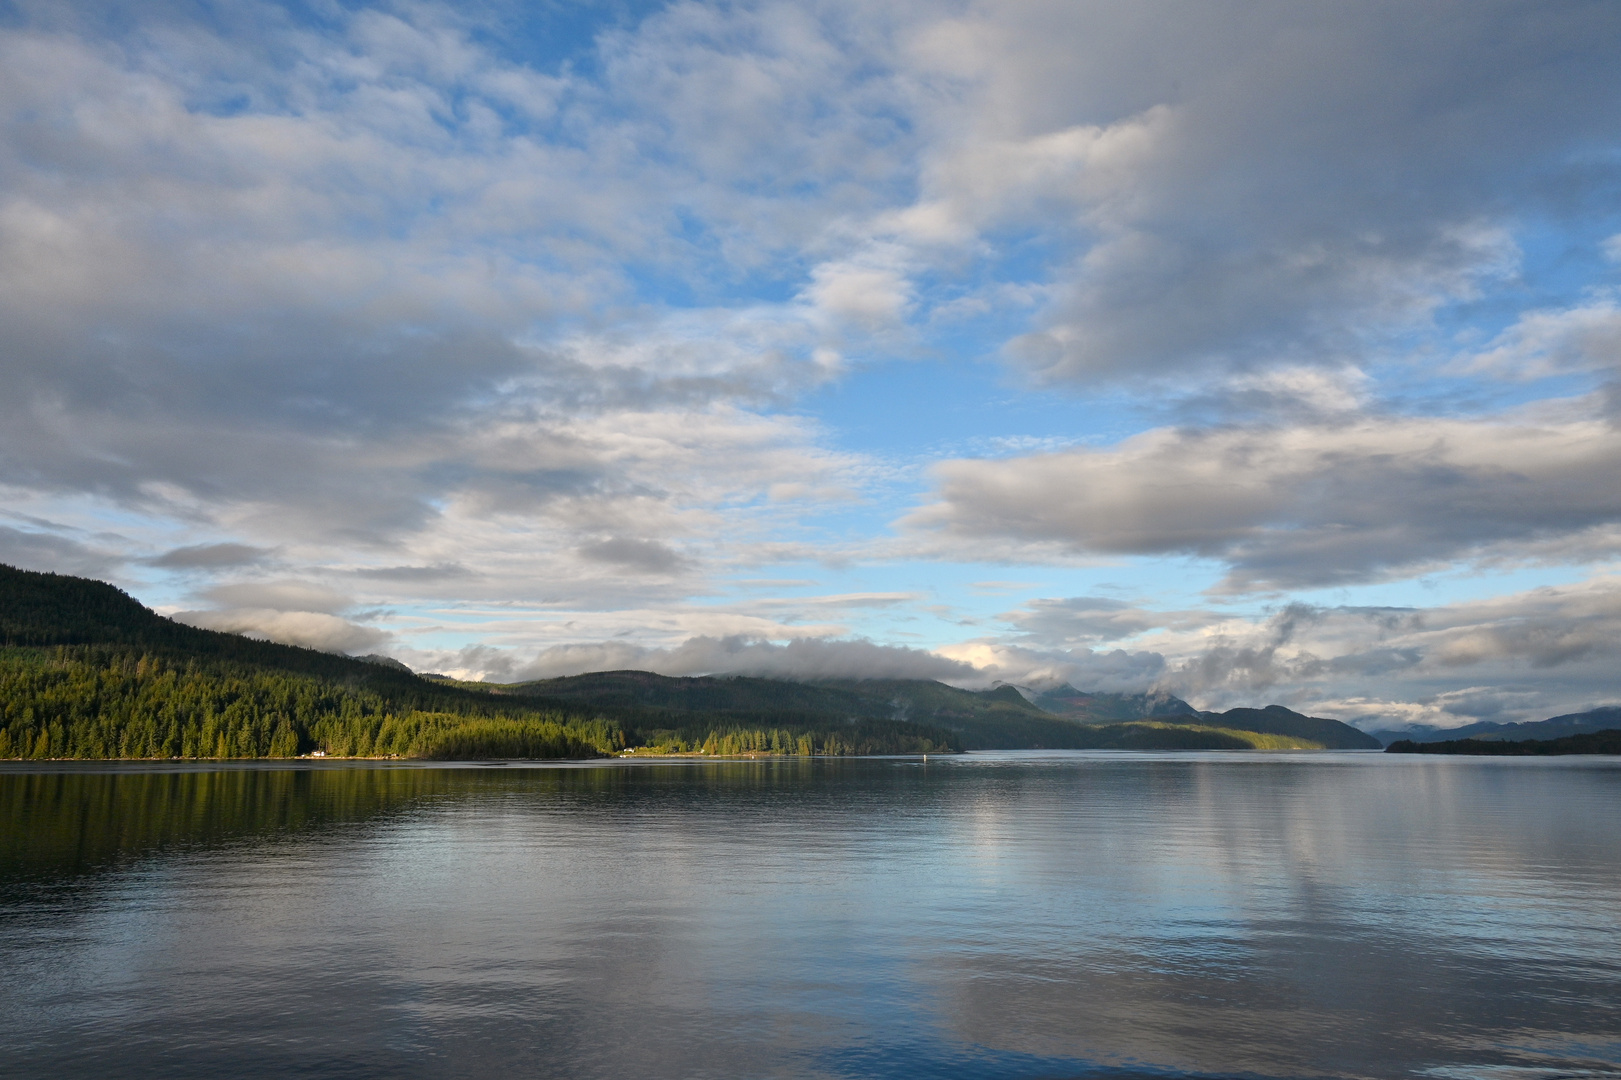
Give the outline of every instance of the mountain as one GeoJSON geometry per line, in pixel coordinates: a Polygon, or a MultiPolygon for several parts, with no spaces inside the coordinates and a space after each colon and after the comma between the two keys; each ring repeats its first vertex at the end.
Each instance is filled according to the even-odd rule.
{"type": "Polygon", "coordinates": [[[1479,722],[1454,728],[1436,728],[1425,724],[1407,729],[1377,731],[1372,733],[1387,745],[1399,740],[1422,743],[1471,739],[1498,740],[1545,740],[1621,727],[1621,706],[1606,706],[1578,713],[1560,715],[1542,721],[1510,723],[1479,722]]]}
{"type": "Polygon", "coordinates": [[[1379,749],[1379,742],[1340,721],[1307,717],[1278,706],[1204,714],[1170,694],[1089,694],[1066,685],[1037,695],[1031,701],[1010,684],[976,692],[926,680],[826,680],[800,682],[733,676],[673,677],[638,671],[617,671],[579,675],[506,686],[498,690],[516,696],[662,711],[672,729],[681,727],[683,715],[698,712],[762,721],[784,712],[825,722],[878,721],[921,723],[953,733],[964,749],[1179,749],[1300,748],[1379,749]]]}
{"type": "Polygon", "coordinates": [[[1032,703],[1045,710],[1089,725],[1151,720],[1170,725],[1195,725],[1289,737],[1333,749],[1380,749],[1380,741],[1338,720],[1305,716],[1275,704],[1261,709],[1239,708],[1220,713],[1199,711],[1181,699],[1163,692],[1136,694],[1084,693],[1067,684],[1033,696],[1032,703]]]}
{"type": "Polygon", "coordinates": [[[1077,745],[1077,726],[1031,706],[1012,686],[975,692],[925,680],[823,680],[804,682],[736,676],[671,677],[642,671],[610,671],[493,687],[495,692],[527,698],[641,710],[644,725],[679,733],[690,726],[692,716],[703,715],[750,723],[772,723],[788,716],[798,722],[840,725],[904,724],[936,732],[965,749],[1066,748],[1077,745]]]}
{"type": "Polygon", "coordinates": [[[1292,737],[1315,742],[1328,749],[1380,749],[1382,744],[1372,736],[1338,720],[1306,716],[1279,705],[1269,705],[1262,709],[1236,708],[1222,713],[1204,712],[1197,715],[1205,722],[1216,726],[1292,737]]]}
{"type": "Polygon", "coordinates": [[[1180,699],[1162,692],[1144,694],[1086,693],[1067,684],[1035,695],[1031,703],[1050,713],[1089,723],[1118,722],[1173,716],[1199,716],[1198,710],[1180,699]]]}
{"type": "Polygon", "coordinates": [[[1421,743],[1410,740],[1399,740],[1385,749],[1387,753],[1495,756],[1606,755],[1621,755],[1621,729],[1610,728],[1602,730],[1543,740],[1468,739],[1421,743]]]}

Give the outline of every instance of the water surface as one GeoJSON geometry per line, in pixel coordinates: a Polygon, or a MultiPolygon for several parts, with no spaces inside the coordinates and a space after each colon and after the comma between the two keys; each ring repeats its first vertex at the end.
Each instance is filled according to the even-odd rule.
{"type": "Polygon", "coordinates": [[[6,1076],[1062,1077],[1066,1076],[1491,1077],[1621,1076],[1621,766],[1602,759],[1436,759],[1377,755],[1049,752],[912,760],[811,760],[544,767],[13,767],[0,772],[0,1066],[6,1076]]]}

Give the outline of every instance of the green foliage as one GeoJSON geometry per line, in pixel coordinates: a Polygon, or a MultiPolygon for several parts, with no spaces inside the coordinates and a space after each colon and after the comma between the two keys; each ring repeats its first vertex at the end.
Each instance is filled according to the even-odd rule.
{"type": "Polygon", "coordinates": [[[598,752],[623,748],[623,732],[603,719],[583,723],[561,719],[470,719],[452,714],[414,714],[401,726],[413,730],[404,756],[440,760],[467,760],[485,758],[580,758],[596,756],[598,752]]]}
{"type": "Polygon", "coordinates": [[[201,658],[115,646],[58,646],[50,649],[0,648],[0,758],[286,758],[315,750],[339,756],[445,756],[448,748],[462,749],[466,756],[597,756],[623,747],[623,730],[611,721],[421,684],[402,691],[208,657],[201,658]],[[460,724],[470,728],[456,740],[449,733],[460,724]],[[536,752],[519,755],[513,746],[526,746],[536,752]],[[482,749],[480,738],[494,741],[482,749]]]}

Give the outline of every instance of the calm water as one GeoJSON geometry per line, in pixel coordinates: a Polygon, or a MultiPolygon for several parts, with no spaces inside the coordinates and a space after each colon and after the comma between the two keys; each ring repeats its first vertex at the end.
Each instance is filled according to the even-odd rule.
{"type": "Polygon", "coordinates": [[[1372,754],[975,754],[957,759],[646,764],[581,767],[0,770],[0,1072],[7,1076],[1021,1077],[1215,1075],[1530,1078],[1621,1074],[1621,764],[1596,759],[1510,760],[1395,758],[1372,754]]]}

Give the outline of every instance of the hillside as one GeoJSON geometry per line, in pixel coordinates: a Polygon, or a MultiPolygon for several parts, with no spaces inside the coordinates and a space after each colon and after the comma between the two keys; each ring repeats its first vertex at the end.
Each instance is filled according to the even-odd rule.
{"type": "Polygon", "coordinates": [[[1147,719],[1198,715],[1198,711],[1185,701],[1165,693],[1135,694],[1107,693],[1086,693],[1066,684],[1034,695],[1033,703],[1045,711],[1072,719],[1092,723],[1110,723],[1147,719]]]}
{"type": "MultiPolygon", "coordinates": [[[[0,758],[286,757],[317,751],[337,756],[394,756],[423,758],[590,757],[667,740],[662,713],[499,693],[419,677],[401,665],[344,657],[185,626],[159,616],[109,584],[0,566],[0,758]]],[[[770,752],[832,754],[937,751],[953,747],[950,733],[892,721],[829,725],[824,717],[802,717],[778,711],[767,725],[736,716],[686,715],[678,737],[684,748],[715,753],[770,752]]]]}
{"type": "Polygon", "coordinates": [[[1486,756],[1616,755],[1621,755],[1621,729],[1606,729],[1599,731],[1543,740],[1505,740],[1467,739],[1422,743],[1406,740],[1395,742],[1386,748],[1386,753],[1486,756]]]}

